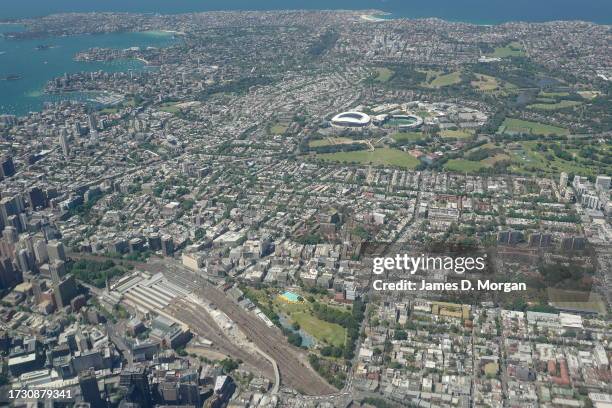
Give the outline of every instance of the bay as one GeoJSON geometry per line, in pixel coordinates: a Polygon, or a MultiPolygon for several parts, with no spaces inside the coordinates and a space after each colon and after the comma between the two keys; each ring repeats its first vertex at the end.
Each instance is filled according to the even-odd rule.
{"type": "MultiPolygon", "coordinates": [[[[171,34],[158,32],[117,33],[93,35],[82,35],[66,37],[53,37],[40,40],[12,40],[0,37],[0,97],[0,114],[10,114],[23,115],[30,111],[40,111],[45,102],[66,99],[84,99],[85,95],[78,94],[57,96],[42,94],[47,81],[67,73],[103,71],[108,72],[125,72],[129,70],[137,71],[147,69],[142,62],[134,60],[122,60],[110,62],[79,62],[73,60],[75,53],[94,47],[122,49],[133,47],[164,47],[176,41],[171,34]],[[8,76],[17,76],[19,79],[5,80],[8,76]]],[[[22,29],[20,26],[0,24],[0,32],[10,32],[22,29]]]]}

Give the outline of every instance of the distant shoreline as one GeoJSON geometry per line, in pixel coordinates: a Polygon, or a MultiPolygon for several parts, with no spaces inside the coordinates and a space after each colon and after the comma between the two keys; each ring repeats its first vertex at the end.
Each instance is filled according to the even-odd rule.
{"type": "Polygon", "coordinates": [[[379,17],[376,16],[385,15],[389,15],[389,13],[378,13],[376,14],[364,14],[360,15],[360,19],[370,22],[383,22],[388,21],[391,19],[379,17]]]}

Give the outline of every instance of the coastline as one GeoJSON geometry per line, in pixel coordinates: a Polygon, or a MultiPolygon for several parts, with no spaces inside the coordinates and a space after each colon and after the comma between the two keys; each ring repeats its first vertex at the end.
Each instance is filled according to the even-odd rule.
{"type": "Polygon", "coordinates": [[[374,14],[362,14],[360,15],[360,19],[361,19],[368,22],[383,22],[388,21],[393,19],[390,18],[385,18],[379,17],[377,16],[386,15],[390,15],[390,13],[378,13],[374,14]]]}

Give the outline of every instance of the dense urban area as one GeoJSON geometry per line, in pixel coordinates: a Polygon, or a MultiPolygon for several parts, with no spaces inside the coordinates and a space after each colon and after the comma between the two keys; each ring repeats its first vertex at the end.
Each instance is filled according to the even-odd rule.
{"type": "Polygon", "coordinates": [[[48,82],[43,92],[65,98],[23,116],[0,114],[0,402],[22,407],[71,406],[96,408],[201,407],[361,407],[612,408],[612,320],[610,316],[612,297],[612,28],[587,22],[511,23],[483,26],[432,19],[387,19],[372,11],[278,11],[274,12],[216,12],[170,15],[110,13],[62,14],[17,21],[27,29],[3,34],[12,41],[39,38],[42,44],[60,36],[149,31],[175,38],[170,46],[83,49],[73,59],[88,62],[139,59],[144,69],[67,73],[48,82]],[[371,273],[374,259],[398,254],[485,258],[486,268],[461,274],[440,265],[407,273],[394,267],[380,275],[371,273]],[[88,94],[90,100],[70,101],[72,93],[88,94]],[[468,280],[479,290],[457,290],[468,280]],[[417,282],[413,291],[399,285],[406,280],[417,282]]]}

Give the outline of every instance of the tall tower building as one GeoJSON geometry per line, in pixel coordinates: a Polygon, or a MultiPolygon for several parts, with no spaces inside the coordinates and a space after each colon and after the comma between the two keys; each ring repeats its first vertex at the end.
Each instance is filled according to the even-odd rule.
{"type": "Polygon", "coordinates": [[[13,267],[11,260],[7,258],[2,258],[4,259],[0,259],[0,289],[6,289],[13,286],[17,284],[21,281],[21,276],[13,267]]]}
{"type": "Polygon", "coordinates": [[[103,408],[106,406],[105,402],[101,398],[97,380],[95,374],[93,370],[80,372],[78,378],[82,397],[85,402],[89,403],[91,408],[103,408]]]}
{"type": "Polygon", "coordinates": [[[63,128],[60,133],[59,139],[59,143],[61,147],[64,157],[68,157],[70,152],[69,150],[68,137],[67,133],[65,128],[63,128]]]}
{"type": "Polygon", "coordinates": [[[57,260],[66,261],[65,249],[63,243],[59,241],[53,240],[55,241],[50,241],[47,245],[47,252],[50,260],[57,260]]]}
{"type": "Polygon", "coordinates": [[[568,183],[568,174],[565,172],[561,172],[559,182],[559,186],[560,190],[564,190],[568,183]]]}
{"type": "Polygon", "coordinates": [[[7,178],[13,176],[15,173],[15,167],[11,156],[4,156],[0,161],[0,169],[2,177],[7,178]]]}

